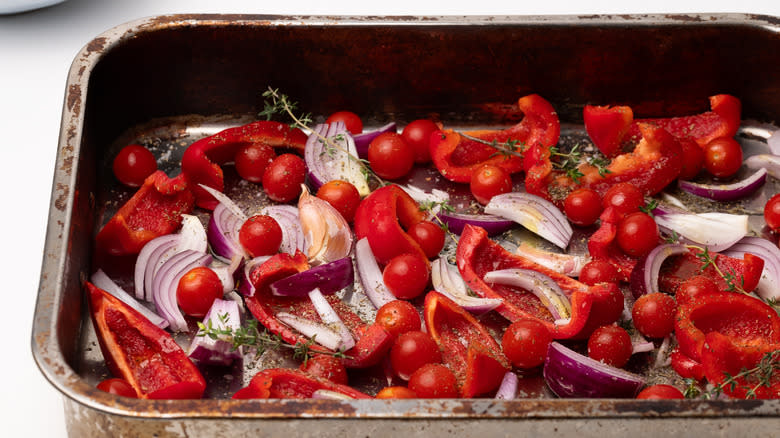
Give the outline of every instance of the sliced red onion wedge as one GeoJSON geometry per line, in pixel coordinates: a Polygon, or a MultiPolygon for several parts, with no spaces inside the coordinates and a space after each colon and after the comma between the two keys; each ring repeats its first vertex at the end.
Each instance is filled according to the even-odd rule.
{"type": "Polygon", "coordinates": [[[780,155],[780,130],[775,130],[767,139],[767,145],[769,149],[771,154],[776,155],[780,155]]]}
{"type": "Polygon", "coordinates": [[[474,297],[468,294],[468,289],[456,267],[448,264],[445,260],[440,258],[433,261],[431,265],[431,278],[434,289],[451,299],[466,310],[476,315],[481,315],[494,309],[503,303],[503,299],[474,297]]]}
{"type": "Polygon", "coordinates": [[[647,339],[642,339],[632,343],[632,355],[639,353],[652,352],[655,348],[654,343],[646,340],[647,339]]]}
{"type": "MultiPolygon", "coordinates": [[[[192,340],[188,352],[189,357],[201,363],[213,365],[229,366],[236,360],[242,357],[241,347],[236,349],[230,341],[218,338],[214,339],[209,336],[204,335],[199,331],[192,340]]],[[[206,327],[211,327],[224,330],[229,329],[233,331],[241,328],[241,320],[238,303],[228,300],[216,299],[204,318],[203,323],[206,327]]]]}
{"type": "Polygon", "coordinates": [[[174,331],[188,331],[187,323],[178,306],[176,295],[178,283],[182,276],[190,270],[199,266],[207,266],[212,260],[212,256],[197,251],[185,250],[175,255],[165,262],[156,275],[152,288],[152,297],[158,313],[170,323],[170,328],[174,331]]]}
{"type": "Polygon", "coordinates": [[[273,294],[277,296],[305,296],[312,290],[316,288],[324,295],[330,295],[343,289],[348,286],[352,285],[354,281],[354,271],[351,257],[346,257],[335,261],[313,267],[307,270],[276,281],[270,284],[270,288],[273,294]]]}
{"type": "Polygon", "coordinates": [[[567,247],[571,238],[573,231],[568,221],[564,215],[555,205],[543,198],[532,194],[520,192],[513,192],[494,196],[484,209],[485,213],[513,220],[531,231],[563,249],[567,247]]]}
{"type": "Polygon", "coordinates": [[[283,236],[280,251],[289,254],[294,255],[297,250],[305,253],[305,240],[299,217],[298,208],[291,205],[269,205],[264,207],[260,210],[260,214],[267,215],[275,219],[280,226],[283,236]]]}
{"type": "Polygon", "coordinates": [[[304,318],[285,312],[280,312],[275,315],[280,321],[301,333],[304,336],[314,340],[314,342],[324,347],[334,351],[342,351],[343,340],[341,334],[326,324],[304,318]]]}
{"type": "Polygon", "coordinates": [[[510,371],[509,370],[504,376],[495,396],[495,399],[504,400],[510,400],[516,398],[519,380],[516,374],[510,371]]]}
{"type": "Polygon", "coordinates": [[[346,326],[322,293],[317,287],[309,292],[309,297],[316,311],[324,323],[333,328],[338,333],[341,338],[341,342],[336,351],[345,351],[354,347],[356,342],[350,331],[346,326]]]}
{"type": "Polygon", "coordinates": [[[247,254],[239,240],[239,232],[241,227],[246,220],[246,216],[240,217],[236,215],[227,207],[223,203],[219,203],[214,209],[208,224],[208,238],[212,251],[219,257],[224,260],[229,260],[238,257],[245,258],[247,254]]]}
{"type": "Polygon", "coordinates": [[[355,248],[355,261],[360,281],[365,294],[371,302],[377,309],[390,302],[396,300],[395,296],[388,290],[384,283],[382,273],[368,242],[365,237],[357,241],[355,248]]]}
{"type": "Polygon", "coordinates": [[[747,167],[755,170],[764,168],[769,175],[777,179],[780,179],[780,155],[763,154],[759,154],[748,157],[744,162],[747,167]]]}
{"type": "Polygon", "coordinates": [[[567,323],[571,316],[572,311],[570,302],[568,298],[555,281],[547,275],[528,269],[505,269],[486,273],[483,278],[486,283],[501,284],[519,287],[534,294],[551,313],[557,324],[563,324],[567,323]]]}
{"type": "Polygon", "coordinates": [[[767,175],[767,169],[761,168],[748,177],[738,182],[729,184],[702,184],[689,181],[679,181],[678,186],[685,191],[698,196],[720,201],[726,201],[738,199],[746,197],[752,194],[765,183],[767,175]]]}
{"type": "Polygon", "coordinates": [[[519,255],[524,257],[536,263],[561,274],[573,277],[578,277],[581,271],[582,267],[590,261],[589,255],[573,255],[548,251],[536,247],[526,242],[520,242],[515,252],[519,255]]]}
{"type": "Polygon", "coordinates": [[[756,289],[756,294],[764,300],[776,299],[780,298],[780,249],[773,243],[765,239],[757,237],[747,236],[742,239],[730,248],[722,253],[730,257],[743,258],[745,253],[750,253],[764,259],[764,266],[761,278],[756,289]]]}
{"type": "Polygon", "coordinates": [[[419,204],[424,204],[433,205],[429,212],[430,215],[437,215],[440,211],[442,205],[450,200],[450,197],[448,193],[442,190],[434,189],[429,193],[418,187],[410,184],[405,185],[399,185],[399,187],[407,193],[414,200],[419,204]]]}
{"type": "Polygon", "coordinates": [[[242,257],[236,256],[228,264],[215,260],[213,260],[209,268],[213,270],[218,276],[223,286],[223,294],[227,294],[235,289],[235,273],[243,261],[242,257]]]}
{"type": "Polygon", "coordinates": [[[658,292],[658,278],[661,267],[664,261],[669,257],[675,255],[682,255],[688,251],[685,245],[679,244],[662,244],[655,248],[638,262],[632,271],[630,281],[630,288],[634,298],[638,298],[643,295],[650,293],[658,292]]]}
{"type": "Polygon", "coordinates": [[[103,270],[99,269],[90,278],[91,282],[97,287],[111,294],[143,315],[151,322],[157,326],[164,329],[169,326],[168,321],[161,317],[156,313],[142,304],[135,298],[128,293],[111,279],[103,270]]]}
{"type": "Polygon", "coordinates": [[[308,138],[305,146],[304,157],[309,174],[309,179],[315,190],[330,180],[343,180],[352,183],[357,189],[361,196],[366,196],[371,192],[366,178],[362,172],[357,160],[358,156],[354,140],[343,122],[316,125],[308,138]]]}
{"type": "Polygon", "coordinates": [[[361,133],[354,136],[355,147],[357,152],[358,157],[363,159],[367,158],[368,152],[368,147],[374,139],[383,133],[388,132],[396,132],[397,126],[395,122],[391,122],[375,130],[361,133]]]}
{"type": "Polygon", "coordinates": [[[239,292],[244,296],[253,296],[255,293],[255,288],[251,281],[251,272],[258,267],[267,261],[272,256],[259,256],[248,261],[244,264],[239,281],[239,292]]]}
{"type": "Polygon", "coordinates": [[[440,211],[437,215],[441,221],[447,225],[448,230],[456,234],[460,235],[467,224],[480,227],[486,230],[489,236],[494,236],[502,233],[516,226],[514,221],[505,218],[490,214],[468,214],[445,211],[440,211]]]}
{"type": "Polygon", "coordinates": [[[709,251],[719,252],[730,247],[745,236],[748,231],[748,216],[714,212],[696,214],[692,213],[678,213],[656,214],[654,218],[659,227],[666,231],[673,231],[682,238],[682,242],[689,242],[707,247],[709,251]]]}
{"type": "Polygon", "coordinates": [[[242,223],[246,221],[247,217],[243,210],[231,199],[225,194],[211,187],[201,184],[198,185],[208,192],[213,196],[222,204],[234,215],[240,219],[242,223]]]}
{"type": "Polygon", "coordinates": [[[580,354],[556,342],[552,342],[548,350],[548,354],[543,367],[543,376],[550,390],[559,397],[564,398],[634,398],[646,383],[643,377],[615,367],[610,366],[580,354]]]}

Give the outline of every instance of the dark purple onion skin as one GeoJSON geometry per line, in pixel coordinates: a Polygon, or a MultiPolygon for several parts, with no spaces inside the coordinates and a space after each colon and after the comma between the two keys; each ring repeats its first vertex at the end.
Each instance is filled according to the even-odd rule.
{"type": "Polygon", "coordinates": [[[762,177],[751,183],[738,188],[725,190],[726,189],[719,189],[716,184],[710,189],[704,187],[692,186],[693,182],[687,181],[679,181],[678,184],[681,190],[688,192],[695,195],[718,201],[729,201],[748,197],[758,190],[766,181],[766,173],[762,177]]]}
{"type": "Polygon", "coordinates": [[[629,283],[631,292],[635,300],[639,298],[639,297],[648,293],[645,286],[644,279],[646,269],[645,268],[648,261],[648,255],[644,256],[637,262],[632,270],[629,283]]]}
{"type": "Polygon", "coordinates": [[[346,257],[335,261],[321,265],[316,266],[304,271],[274,282],[269,286],[274,295],[285,296],[304,296],[310,291],[318,287],[323,295],[330,295],[350,285],[354,282],[354,270],[351,257],[346,257]]]}
{"type": "Polygon", "coordinates": [[[512,228],[516,225],[513,221],[509,221],[505,219],[484,215],[468,215],[440,213],[437,216],[447,225],[448,230],[460,236],[467,223],[468,224],[484,228],[489,236],[493,236],[498,235],[512,228]]]}
{"type": "Polygon", "coordinates": [[[395,122],[392,122],[383,126],[376,130],[362,133],[354,136],[355,145],[359,158],[366,159],[368,155],[368,148],[371,142],[377,137],[383,133],[388,132],[397,132],[397,126],[395,122]]]}
{"type": "Polygon", "coordinates": [[[613,368],[616,372],[629,374],[632,378],[617,376],[594,367],[594,365],[608,369],[613,367],[597,362],[571,350],[554,341],[550,346],[543,368],[543,374],[545,381],[552,392],[562,398],[635,398],[646,383],[641,376],[631,374],[619,369],[613,368]]]}

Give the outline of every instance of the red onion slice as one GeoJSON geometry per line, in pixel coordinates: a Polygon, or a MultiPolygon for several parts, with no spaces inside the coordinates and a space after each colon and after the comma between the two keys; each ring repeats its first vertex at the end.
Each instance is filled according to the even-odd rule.
{"type": "Polygon", "coordinates": [[[208,224],[207,235],[212,251],[218,256],[224,260],[230,260],[236,257],[246,258],[247,254],[239,240],[239,231],[241,227],[246,220],[246,216],[242,217],[237,216],[227,207],[223,203],[219,203],[214,209],[208,224]]]}
{"type": "Polygon", "coordinates": [[[320,322],[314,321],[284,312],[280,312],[275,315],[280,321],[301,333],[304,336],[314,340],[314,342],[324,347],[334,351],[339,351],[342,345],[342,336],[338,332],[327,325],[320,322]]]}
{"type": "Polygon", "coordinates": [[[359,279],[365,294],[374,306],[377,309],[390,302],[396,300],[395,296],[388,290],[384,283],[382,273],[368,242],[365,237],[357,241],[355,248],[355,262],[357,267],[359,279]]]}
{"type": "Polygon", "coordinates": [[[765,169],[769,175],[777,179],[780,179],[780,155],[763,154],[759,154],[748,157],[744,162],[747,167],[755,170],[763,168],[765,169]]]}
{"type": "Polygon", "coordinates": [[[380,135],[387,132],[396,132],[397,126],[395,122],[391,122],[375,130],[358,134],[353,137],[354,139],[356,151],[359,158],[366,159],[368,152],[368,147],[373,140],[380,135]]]}
{"type": "Polygon", "coordinates": [[[305,253],[305,240],[299,216],[298,208],[291,205],[270,205],[264,207],[260,210],[260,214],[267,215],[275,219],[280,226],[283,236],[280,251],[292,255],[298,250],[305,253]]]}
{"type": "Polygon", "coordinates": [[[489,236],[494,236],[502,233],[516,226],[515,221],[494,215],[488,214],[468,214],[445,211],[440,211],[437,215],[441,221],[447,225],[448,230],[456,234],[460,235],[467,224],[480,227],[486,230],[489,236]]]}
{"type": "Polygon", "coordinates": [[[474,297],[468,294],[468,289],[457,268],[449,264],[444,260],[440,258],[433,261],[431,265],[431,278],[434,289],[451,299],[466,310],[476,315],[482,315],[494,309],[503,303],[503,299],[474,297]]]}
{"type": "Polygon", "coordinates": [[[769,149],[771,154],[776,155],[780,155],[780,130],[775,130],[767,139],[767,145],[769,149]]]}
{"type": "Polygon", "coordinates": [[[316,288],[324,295],[330,295],[343,289],[348,286],[352,285],[354,281],[354,271],[351,257],[346,257],[335,261],[313,267],[305,271],[295,274],[271,283],[270,288],[273,295],[280,296],[305,296],[312,290],[316,288]]]}
{"type": "Polygon", "coordinates": [[[158,237],[148,242],[141,250],[136,260],[134,275],[134,286],[136,298],[149,300],[150,296],[144,293],[145,290],[150,290],[155,265],[159,264],[158,260],[161,254],[176,246],[180,238],[179,234],[171,234],[158,237]],[[155,263],[150,263],[151,258],[156,259],[155,263]]]}
{"type": "Polygon", "coordinates": [[[767,172],[766,168],[761,168],[748,177],[738,182],[729,184],[702,184],[683,180],[678,182],[678,186],[685,191],[698,196],[719,201],[726,201],[738,199],[746,197],[752,194],[766,182],[767,172]]]}
{"type": "Polygon", "coordinates": [[[501,284],[518,287],[533,293],[551,313],[557,324],[563,324],[567,323],[571,316],[572,310],[568,297],[553,279],[546,275],[529,269],[505,269],[486,273],[483,278],[486,283],[501,284]]]}
{"type": "Polygon", "coordinates": [[[521,242],[516,249],[515,253],[528,259],[536,263],[561,274],[573,277],[578,277],[581,271],[582,267],[590,261],[589,255],[573,255],[548,251],[536,247],[526,242],[521,242]]]}
{"type": "Polygon", "coordinates": [[[567,247],[571,238],[573,231],[568,221],[561,211],[553,204],[545,199],[532,194],[520,192],[513,192],[494,196],[484,209],[485,213],[513,220],[531,231],[563,249],[567,247]]]}
{"type": "Polygon", "coordinates": [[[240,266],[243,260],[241,257],[237,256],[227,264],[220,261],[213,260],[209,268],[215,272],[223,285],[223,294],[227,294],[235,289],[235,273],[240,266]]]}
{"type": "Polygon", "coordinates": [[[259,266],[266,262],[272,256],[259,256],[248,261],[244,264],[239,281],[239,292],[244,296],[250,297],[255,294],[255,288],[251,281],[251,272],[259,266]]]}
{"type": "Polygon", "coordinates": [[[142,304],[118,285],[103,271],[99,269],[91,276],[90,280],[95,286],[111,294],[143,315],[151,322],[157,326],[164,329],[169,326],[168,321],[161,317],[156,313],[142,304]]]}
{"type": "Polygon", "coordinates": [[[519,380],[516,374],[510,371],[504,375],[504,376],[495,396],[495,399],[504,400],[510,400],[516,398],[519,380]]]}
{"type": "Polygon", "coordinates": [[[341,338],[341,342],[336,351],[346,351],[354,347],[356,342],[350,331],[346,326],[322,293],[317,287],[309,292],[309,297],[315,309],[322,320],[325,324],[331,327],[338,333],[341,338]]]}
{"type": "Polygon", "coordinates": [[[543,367],[543,376],[550,390],[559,397],[564,398],[634,398],[645,384],[645,379],[641,376],[605,364],[575,352],[557,342],[552,342],[548,350],[548,354],[543,367]]]}
{"type": "Polygon", "coordinates": [[[645,294],[658,292],[658,278],[661,267],[664,261],[670,256],[685,254],[688,250],[686,246],[681,244],[662,244],[655,248],[637,263],[632,271],[630,281],[630,289],[635,299],[645,294]]]}
{"type": "Polygon", "coordinates": [[[243,223],[247,218],[247,216],[241,208],[231,199],[225,194],[211,187],[199,183],[199,186],[211,194],[218,201],[222,204],[234,215],[243,223]]]}
{"type": "Polygon", "coordinates": [[[773,243],[765,239],[757,237],[747,236],[742,239],[730,248],[722,253],[728,256],[738,258],[743,258],[745,253],[750,253],[764,259],[764,266],[761,278],[756,289],[756,294],[764,300],[776,299],[780,298],[780,249],[773,243]]]}
{"type": "MultiPolygon", "coordinates": [[[[193,338],[188,351],[188,356],[201,363],[213,365],[228,366],[242,357],[242,348],[233,349],[233,343],[223,339],[214,339],[199,333],[193,338]]],[[[238,303],[234,301],[216,299],[202,321],[204,325],[218,329],[230,329],[234,331],[241,327],[241,320],[238,303]]]]}
{"type": "Polygon", "coordinates": [[[172,331],[188,331],[187,323],[177,304],[176,291],[180,279],[187,272],[197,266],[207,266],[212,260],[213,256],[190,250],[186,250],[171,257],[160,269],[156,275],[152,289],[152,298],[157,310],[170,324],[172,331]]]}
{"type": "Polygon", "coordinates": [[[432,189],[430,193],[426,192],[422,189],[416,186],[410,184],[398,186],[403,190],[415,201],[419,204],[428,204],[433,206],[429,211],[430,216],[436,215],[440,212],[442,204],[447,203],[450,199],[450,195],[444,191],[436,189],[432,189]]]}
{"type": "Polygon", "coordinates": [[[748,233],[748,216],[714,212],[697,214],[691,213],[680,213],[656,214],[654,218],[659,227],[666,231],[673,231],[680,237],[683,242],[688,242],[707,247],[709,251],[719,252],[730,247],[748,233]]]}
{"type": "Polygon", "coordinates": [[[316,125],[309,136],[305,145],[304,156],[308,171],[309,180],[315,190],[330,180],[343,180],[352,183],[357,189],[361,196],[367,196],[370,192],[370,188],[358,162],[358,153],[356,149],[354,140],[343,122],[316,125]]]}

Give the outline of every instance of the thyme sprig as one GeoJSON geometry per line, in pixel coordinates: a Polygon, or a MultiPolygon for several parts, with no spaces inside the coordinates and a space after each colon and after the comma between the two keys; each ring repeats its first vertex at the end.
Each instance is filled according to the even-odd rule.
{"type": "Polygon", "coordinates": [[[687,245],[687,247],[697,251],[696,256],[702,263],[702,265],[699,269],[702,273],[708,267],[712,266],[715,271],[725,282],[727,286],[727,291],[738,292],[745,294],[749,293],[744,288],[744,276],[740,275],[738,278],[733,271],[725,272],[717,265],[716,261],[717,255],[714,258],[710,253],[707,247],[701,247],[693,245],[687,245]]]}
{"type": "Polygon", "coordinates": [[[445,233],[457,244],[459,240],[457,235],[452,232],[449,227],[438,215],[433,213],[438,206],[439,210],[452,213],[456,211],[454,207],[450,204],[448,200],[436,201],[430,200],[428,201],[423,201],[418,203],[420,211],[431,213],[432,218],[436,221],[445,233]]]}
{"type": "Polygon", "coordinates": [[[560,170],[565,171],[563,172],[577,184],[584,175],[579,169],[580,163],[585,162],[596,168],[600,176],[602,177],[611,172],[607,167],[610,163],[609,160],[599,154],[591,155],[586,156],[579,144],[575,144],[570,151],[566,152],[557,147],[550,147],[551,159],[556,158],[559,160],[553,162],[553,167],[560,170]]]}
{"type": "Polygon", "coordinates": [[[228,326],[229,314],[218,314],[219,325],[215,326],[210,319],[207,323],[198,322],[198,330],[196,337],[208,337],[214,340],[219,340],[231,343],[233,351],[243,347],[248,347],[254,350],[256,358],[269,350],[278,350],[285,348],[293,350],[293,358],[305,362],[315,354],[326,354],[341,358],[349,358],[342,352],[332,352],[324,349],[313,352],[312,347],[315,342],[316,335],[305,342],[298,342],[294,345],[287,343],[278,335],[270,333],[265,329],[258,330],[258,320],[249,320],[245,325],[235,329],[228,326]]]}
{"type": "Polygon", "coordinates": [[[513,156],[522,157],[524,156],[522,152],[525,148],[525,144],[519,140],[510,139],[500,142],[495,139],[487,140],[472,136],[463,132],[459,132],[460,136],[466,139],[489,146],[497,151],[496,154],[508,157],[513,156]]]}

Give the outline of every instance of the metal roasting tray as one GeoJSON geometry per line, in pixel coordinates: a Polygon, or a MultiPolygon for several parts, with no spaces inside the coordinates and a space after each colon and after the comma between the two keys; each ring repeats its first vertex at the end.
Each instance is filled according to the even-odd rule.
{"type": "MultiPolygon", "coordinates": [[[[43,374],[63,395],[69,435],[76,437],[121,436],[191,437],[280,436],[497,436],[517,435],[662,436],[684,430],[698,436],[773,436],[780,426],[780,400],[677,400],[551,399],[541,387],[529,390],[529,398],[501,402],[492,399],[331,401],[327,400],[229,400],[153,401],[115,397],[94,388],[107,375],[88,319],[81,283],[94,269],[92,240],[98,228],[130,193],[118,187],[111,174],[110,161],[121,145],[141,140],[155,151],[165,170],[174,171],[181,150],[193,139],[254,118],[262,106],[261,92],[271,85],[299,101],[301,108],[318,116],[346,108],[361,114],[369,128],[393,119],[403,124],[419,117],[435,117],[452,127],[503,126],[517,120],[511,105],[524,94],[538,93],[553,103],[563,124],[578,126],[584,104],[630,104],[638,116],[693,113],[708,110],[707,96],[725,92],[741,98],[745,123],[739,139],[758,148],[780,121],[780,18],[745,14],[691,15],[396,17],[300,17],[224,15],[184,15],[153,17],[118,26],[93,39],[77,56],[68,75],[39,292],[32,334],[32,351],[43,374]]],[[[239,369],[232,380],[222,372],[209,374],[209,396],[218,397],[240,388],[245,378],[239,369]]],[[[755,204],[767,199],[762,192],[755,204]]]]}

